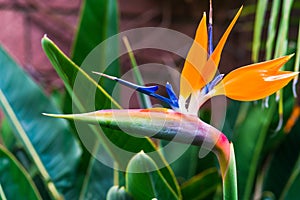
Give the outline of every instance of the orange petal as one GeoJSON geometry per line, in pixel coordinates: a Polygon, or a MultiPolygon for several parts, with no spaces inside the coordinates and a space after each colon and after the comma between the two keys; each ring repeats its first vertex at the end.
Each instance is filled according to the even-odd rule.
{"type": "Polygon", "coordinates": [[[293,57],[294,54],[290,54],[292,55],[285,56],[271,60],[263,62],[253,64],[238,68],[240,74],[241,73],[247,73],[248,70],[264,70],[273,71],[273,72],[277,71],[292,57],[293,57]]]}
{"type": "Polygon", "coordinates": [[[242,7],[241,7],[222,37],[216,48],[210,57],[207,62],[207,46],[208,40],[206,22],[206,18],[205,13],[201,21],[197,31],[195,41],[192,46],[189,52],[182,72],[180,89],[180,93],[185,99],[193,92],[201,89],[205,85],[212,80],[217,70],[223,48],[228,37],[242,10],[242,7]]]}
{"type": "Polygon", "coordinates": [[[240,69],[235,70],[228,74],[222,81],[222,82],[215,87],[216,95],[223,94],[232,99],[242,101],[252,101],[264,98],[270,95],[284,87],[290,81],[296,76],[298,75],[298,72],[278,71],[274,73],[274,71],[263,70],[257,69],[245,71],[245,70],[240,68],[240,69]]]}
{"type": "MultiPolygon", "coordinates": [[[[215,66],[218,66],[219,64],[222,51],[228,37],[232,29],[241,13],[243,6],[242,6],[237,13],[227,29],[223,35],[215,49],[212,54],[211,57],[215,64],[215,66]]],[[[215,74],[216,73],[213,73],[213,77],[215,74]]]]}
{"type": "Polygon", "coordinates": [[[218,68],[222,51],[228,37],[241,12],[243,7],[241,7],[237,13],[227,29],[223,35],[221,39],[213,52],[204,66],[203,64],[202,66],[203,67],[198,70],[201,72],[201,77],[197,80],[198,84],[199,85],[197,89],[199,90],[200,89],[212,80],[214,77],[218,68]]]}
{"type": "Polygon", "coordinates": [[[205,64],[207,60],[207,51],[208,39],[206,21],[206,17],[205,13],[204,13],[197,30],[196,34],[195,39],[191,47],[186,59],[181,76],[180,87],[180,94],[185,98],[186,98],[194,91],[201,89],[203,85],[201,81],[203,79],[202,76],[202,71],[201,71],[205,64]]]}

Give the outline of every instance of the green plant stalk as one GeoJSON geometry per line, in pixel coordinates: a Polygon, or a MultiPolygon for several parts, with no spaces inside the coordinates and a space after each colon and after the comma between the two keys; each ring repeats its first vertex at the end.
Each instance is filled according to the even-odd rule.
{"type": "MultiPolygon", "coordinates": [[[[274,57],[276,58],[285,54],[287,50],[288,42],[288,37],[289,23],[290,15],[293,3],[293,0],[284,0],[282,6],[283,4],[282,11],[282,16],[280,22],[279,28],[274,57]]],[[[276,98],[279,99],[279,110],[278,108],[279,114],[279,122],[276,131],[278,131],[282,128],[283,118],[283,97],[282,99],[283,88],[276,93],[276,98]]],[[[285,66],[282,66],[281,69],[284,70],[285,66]]]]}
{"type": "Polygon", "coordinates": [[[1,183],[0,184],[0,198],[3,200],[7,200],[7,199],[3,190],[1,183]]]}
{"type": "Polygon", "coordinates": [[[5,113],[10,117],[15,124],[15,126],[22,140],[21,140],[24,144],[24,146],[27,150],[43,178],[43,180],[51,195],[53,199],[62,199],[62,197],[57,190],[55,186],[43,164],[41,160],[34,147],[30,141],[25,131],[15,115],[9,103],[6,98],[1,89],[0,90],[0,104],[1,104],[3,108],[5,113]]]}
{"type": "MultiPolygon", "coordinates": [[[[86,191],[88,186],[88,179],[84,179],[83,183],[82,184],[80,195],[79,199],[84,199],[85,192],[81,192],[84,191],[86,191]]],[[[95,159],[93,159],[91,160],[86,172],[85,177],[89,176],[87,177],[90,177],[91,176],[93,163],[95,162],[95,159]]],[[[96,143],[93,149],[93,154],[91,155],[96,155],[94,154],[98,149],[99,145],[99,141],[97,141],[97,145],[96,143]]]]}
{"type": "Polygon", "coordinates": [[[284,200],[286,197],[288,191],[290,187],[294,182],[296,180],[300,173],[300,156],[299,156],[294,168],[291,175],[288,180],[286,185],[285,186],[279,199],[280,200],[284,200]]]}
{"type": "MultiPolygon", "coordinates": [[[[285,44],[288,39],[289,22],[290,16],[291,11],[293,3],[293,0],[284,0],[282,5],[283,5],[282,11],[282,15],[280,20],[280,24],[278,33],[278,37],[276,41],[275,57],[277,57],[281,56],[283,52],[283,47],[287,44],[285,44]]],[[[284,52],[285,54],[285,51],[284,52]]]]}
{"type": "Polygon", "coordinates": [[[223,199],[226,200],[236,200],[238,199],[237,180],[236,164],[234,148],[233,144],[231,142],[230,147],[230,158],[228,166],[228,169],[223,180],[223,199]]]}
{"type": "Polygon", "coordinates": [[[268,0],[259,0],[257,6],[255,20],[254,28],[254,32],[252,50],[252,61],[257,63],[259,58],[258,58],[261,41],[261,36],[264,20],[263,20],[265,16],[266,11],[268,2],[268,0]]]}
{"type": "MultiPolygon", "coordinates": [[[[300,63],[300,22],[299,20],[298,35],[297,41],[297,45],[296,50],[297,48],[296,54],[296,58],[295,62],[294,69],[295,72],[299,71],[300,63]]],[[[297,97],[296,86],[298,82],[298,77],[297,75],[293,81],[293,91],[294,97],[297,97]]]]}
{"type": "Polygon", "coordinates": [[[266,44],[266,60],[270,60],[272,57],[272,55],[274,44],[276,34],[276,30],[278,15],[280,3],[280,0],[273,0],[272,5],[270,17],[269,22],[268,30],[268,34],[266,44]]]}
{"type": "MultiPolygon", "coordinates": [[[[122,38],[126,48],[128,52],[129,57],[130,59],[134,74],[134,76],[138,85],[140,85],[144,86],[144,82],[140,71],[139,70],[137,66],[137,63],[131,47],[127,37],[125,36],[122,38]]],[[[146,95],[142,93],[138,93],[142,108],[151,108],[152,106],[149,96],[146,95]]]]}

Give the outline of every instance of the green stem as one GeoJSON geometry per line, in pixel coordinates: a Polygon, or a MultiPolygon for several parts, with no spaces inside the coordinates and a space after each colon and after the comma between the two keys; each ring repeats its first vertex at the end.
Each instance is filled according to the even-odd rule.
{"type": "MultiPolygon", "coordinates": [[[[128,39],[125,35],[123,38],[122,37],[125,46],[128,52],[128,53],[131,63],[134,75],[134,77],[136,80],[137,84],[143,86],[145,85],[140,71],[138,68],[138,66],[134,55],[128,39]]],[[[141,93],[138,93],[142,108],[152,108],[152,105],[149,96],[146,95],[141,93]]]]}
{"type": "Polygon", "coordinates": [[[234,149],[232,142],[230,145],[230,158],[227,171],[223,179],[223,199],[226,200],[238,200],[237,181],[236,165],[234,149]]]}
{"type": "Polygon", "coordinates": [[[7,200],[7,199],[4,192],[1,184],[0,185],[0,198],[3,200],[7,200]]]}

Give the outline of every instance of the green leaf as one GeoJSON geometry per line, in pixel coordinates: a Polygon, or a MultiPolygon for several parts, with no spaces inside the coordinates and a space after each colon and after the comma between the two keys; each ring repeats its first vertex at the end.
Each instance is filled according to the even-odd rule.
{"type": "Polygon", "coordinates": [[[219,174],[217,169],[215,168],[210,168],[193,177],[182,185],[181,188],[183,199],[190,200],[195,200],[212,199],[213,196],[216,191],[217,187],[222,184],[220,175],[219,174]]]}
{"type": "MultiPolygon", "coordinates": [[[[73,88],[72,88],[76,77],[78,76],[82,77],[82,81],[86,81],[81,84],[88,84],[86,88],[92,87],[96,88],[99,93],[103,93],[103,98],[110,102],[112,102],[116,107],[121,108],[119,104],[112,98],[110,94],[106,92],[106,90],[102,87],[89,75],[93,71],[86,72],[79,67],[64,54],[50,39],[44,36],[42,40],[42,46],[48,58],[61,79],[62,79],[69,94],[71,94],[75,105],[79,108],[77,109],[82,111],[86,110],[86,109],[82,102],[84,97],[76,96],[79,94],[74,93],[73,88]],[[75,77],[68,72],[74,71],[75,77]]],[[[103,104],[102,107],[106,107],[103,104]]]]}
{"type": "MultiPolygon", "coordinates": [[[[82,90],[87,90],[84,88],[94,88],[99,93],[103,92],[106,94],[102,97],[114,102],[116,103],[113,104],[118,105],[103,88],[97,84],[95,80],[91,78],[91,76],[80,68],[64,55],[52,41],[45,37],[41,40],[46,54],[54,67],[64,82],[69,93],[72,94],[74,103],[80,110],[88,110],[87,108],[91,109],[91,105],[86,102],[87,96],[83,95],[80,96],[75,93],[73,93],[72,88],[71,80],[72,78],[67,75],[68,70],[73,68],[78,72],[77,76],[81,75],[81,80],[85,82],[81,84],[85,86],[82,90]]],[[[106,140],[108,139],[115,145],[121,149],[134,153],[136,153],[142,150],[146,152],[152,152],[157,150],[155,146],[152,141],[148,138],[140,138],[134,137],[123,132],[118,130],[114,130],[106,128],[101,127],[102,130],[97,129],[96,131],[98,134],[96,136],[89,132],[85,132],[85,134],[88,134],[90,138],[94,138],[90,141],[99,140],[105,147],[113,157],[119,165],[123,165],[122,161],[131,158],[125,158],[114,151],[113,146],[106,140]],[[101,134],[104,133],[105,135],[101,134]]],[[[161,171],[163,175],[173,189],[180,195],[179,187],[175,179],[174,175],[172,171],[169,167],[164,167],[161,171]]],[[[155,154],[158,161],[166,163],[163,157],[159,154],[155,154]]],[[[86,124],[85,126],[89,128],[84,130],[90,130],[90,126],[86,124]]],[[[94,68],[89,71],[96,71],[94,68]]],[[[88,89],[87,93],[91,90],[88,89]]]]}
{"type": "Polygon", "coordinates": [[[263,110],[259,104],[255,105],[251,105],[251,110],[250,107],[250,103],[242,103],[240,110],[241,110],[239,114],[243,116],[236,117],[240,121],[241,118],[244,118],[243,122],[239,122],[237,127],[234,128],[233,142],[235,146],[237,168],[239,196],[240,199],[250,199],[252,192],[255,179],[261,156],[265,139],[269,129],[270,124],[274,115],[275,109],[275,103],[274,99],[270,99],[270,107],[263,110]]]}
{"type": "MultiPolygon", "coordinates": [[[[77,65],[81,65],[84,60],[93,49],[104,40],[113,35],[118,33],[118,6],[116,0],[86,0],[82,2],[79,24],[77,32],[73,43],[72,52],[72,59],[77,65]]],[[[82,187],[80,193],[81,198],[92,198],[92,196],[96,199],[105,199],[107,190],[113,185],[113,169],[106,166],[97,160],[87,152],[84,152],[81,166],[87,174],[84,178],[82,187]]],[[[67,93],[65,99],[64,112],[68,113],[72,112],[72,101],[71,96],[74,94],[72,90],[71,93],[67,93]]],[[[97,101],[103,106],[100,108],[110,108],[110,99],[104,98],[102,92],[97,94],[97,101]]],[[[114,75],[119,76],[119,62],[115,61],[110,67],[109,73],[114,75]]],[[[69,77],[75,77],[77,69],[72,68],[64,73],[69,77]]],[[[114,84],[109,83],[109,85],[101,84],[111,95],[114,84]]],[[[96,129],[91,128],[86,131],[97,135],[96,129]]],[[[116,42],[114,46],[109,47],[114,49],[116,54],[118,51],[118,45],[116,42]]],[[[107,52],[103,51],[100,57],[104,59],[107,52]]],[[[98,142],[93,149],[98,149],[99,141],[98,142]]],[[[75,82],[70,81],[69,85],[73,86],[75,82]]],[[[101,64],[103,59],[98,59],[101,64]]]]}
{"type": "MultiPolygon", "coordinates": [[[[113,57],[118,59],[119,47],[118,41],[111,41],[107,47],[105,42],[100,48],[98,45],[110,37],[118,33],[118,5],[116,0],[85,0],[82,5],[79,27],[72,49],[72,58],[73,62],[82,68],[88,73],[92,71],[98,71],[115,76],[120,76],[120,71],[119,60],[117,59],[110,63],[109,59],[113,57]],[[87,56],[91,53],[96,56],[92,58],[87,56]],[[84,59],[89,58],[89,61],[84,59]],[[94,54],[91,52],[94,51],[94,54]]],[[[96,108],[98,109],[111,108],[111,101],[115,104],[117,108],[121,108],[114,100],[109,98],[106,92],[111,95],[116,85],[109,80],[101,79],[101,85],[104,89],[96,92],[96,108]]],[[[68,78],[69,80],[68,84],[73,87],[75,79],[78,78],[78,70],[74,66],[68,67],[68,71],[63,67],[60,69],[54,66],[59,75],[61,70],[62,70],[68,78]]],[[[68,91],[70,96],[73,95],[72,91],[68,91]]],[[[71,111],[70,109],[66,111],[71,111]]],[[[66,81],[65,83],[67,88],[66,81]]]]}
{"type": "Polygon", "coordinates": [[[42,199],[39,194],[30,176],[22,166],[7,149],[0,145],[0,199],[4,199],[3,196],[7,199],[20,199],[37,200],[42,199]]]}
{"type": "Polygon", "coordinates": [[[110,188],[107,194],[106,200],[107,199],[108,200],[132,200],[132,198],[126,191],[124,187],[114,186],[110,188]]]}
{"type": "Polygon", "coordinates": [[[163,177],[161,173],[152,159],[143,152],[140,152],[133,157],[130,161],[127,168],[126,172],[126,188],[128,192],[132,195],[134,199],[139,200],[150,199],[154,198],[161,199],[172,199],[176,200],[179,198],[176,194],[168,184],[166,180],[163,177]]]}
{"type": "Polygon", "coordinates": [[[6,148],[11,151],[15,146],[17,142],[16,138],[12,131],[12,130],[8,121],[6,118],[3,118],[1,123],[0,130],[0,141],[2,140],[6,148]]]}
{"type": "MultiPolygon", "coordinates": [[[[72,50],[72,59],[77,65],[81,65],[86,57],[96,46],[109,37],[118,33],[119,26],[118,19],[118,4],[116,0],[84,0],[82,4],[82,8],[80,16],[79,29],[77,32],[73,45],[72,50]]],[[[118,49],[118,45],[114,47],[110,47],[113,48],[118,49]]]]}
{"type": "Polygon", "coordinates": [[[69,127],[65,121],[44,117],[40,114],[43,112],[59,112],[52,101],[49,100],[42,91],[16,63],[0,47],[0,104],[14,132],[23,144],[25,148],[41,174],[49,190],[55,190],[50,192],[53,196],[58,197],[55,191],[57,187],[64,195],[73,188],[76,167],[81,154],[81,148],[70,131],[69,127]],[[56,187],[53,185],[53,181],[56,187]]]}

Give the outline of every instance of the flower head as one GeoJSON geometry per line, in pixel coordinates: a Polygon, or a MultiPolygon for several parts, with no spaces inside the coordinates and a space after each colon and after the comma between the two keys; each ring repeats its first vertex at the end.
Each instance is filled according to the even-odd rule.
{"type": "MultiPolygon", "coordinates": [[[[280,69],[293,55],[287,56],[268,61],[245,66],[234,70],[225,76],[222,74],[217,74],[217,71],[223,49],[227,39],[242,10],[242,6],[235,16],[213,51],[209,48],[211,44],[206,23],[206,14],[204,13],[197,30],[194,41],[189,51],[181,74],[179,99],[168,82],[166,88],[169,98],[156,94],[158,86],[144,87],[146,86],[139,86],[118,78],[105,75],[107,77],[117,81],[138,91],[154,97],[169,104],[173,109],[182,113],[197,115],[200,108],[207,100],[214,96],[220,95],[224,95],[232,99],[242,101],[251,101],[264,98],[272,94],[283,87],[299,73],[297,72],[280,71],[280,69]]],[[[105,74],[97,73],[101,75],[105,74]]]]}

